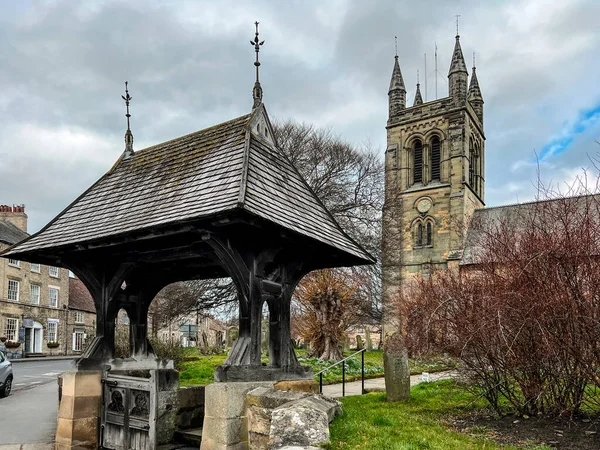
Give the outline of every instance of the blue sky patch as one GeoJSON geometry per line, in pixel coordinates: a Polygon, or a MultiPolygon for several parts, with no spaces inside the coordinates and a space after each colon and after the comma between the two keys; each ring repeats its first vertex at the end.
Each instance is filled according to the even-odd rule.
{"type": "Polygon", "coordinates": [[[600,104],[599,104],[590,109],[582,111],[574,122],[566,124],[558,135],[554,137],[541,148],[539,155],[539,160],[542,161],[550,157],[558,155],[568,150],[572,144],[576,136],[581,134],[596,124],[600,122],[600,104]]]}

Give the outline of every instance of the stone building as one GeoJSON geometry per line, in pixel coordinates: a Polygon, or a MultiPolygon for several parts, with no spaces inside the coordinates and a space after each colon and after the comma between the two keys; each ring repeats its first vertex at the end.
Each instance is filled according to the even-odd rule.
{"type": "Polygon", "coordinates": [[[81,280],[73,276],[69,280],[68,311],[67,322],[65,326],[67,330],[67,340],[70,338],[68,353],[76,355],[80,354],[84,351],[87,344],[92,341],[95,335],[96,325],[96,313],[93,298],[81,280]]]}
{"type": "MultiPolygon", "coordinates": [[[[448,97],[423,102],[418,83],[413,106],[406,106],[406,90],[397,55],[395,59],[389,90],[389,116],[387,124],[387,147],[385,157],[385,201],[383,213],[384,222],[382,250],[384,304],[389,305],[401,290],[403,285],[418,273],[426,275],[433,269],[458,268],[463,248],[464,232],[475,210],[485,206],[485,136],[483,128],[483,101],[474,66],[470,81],[459,38],[457,34],[448,76],[448,97]]],[[[385,322],[391,320],[389,313],[385,322]]]]}
{"type": "MultiPolygon", "coordinates": [[[[68,321],[69,274],[68,270],[52,266],[22,262],[18,260],[0,258],[0,347],[11,358],[36,355],[63,355],[71,352],[66,337],[68,332],[66,325],[68,321]]],[[[14,206],[0,205],[0,251],[28,237],[27,230],[27,217],[24,206],[14,206]]]]}

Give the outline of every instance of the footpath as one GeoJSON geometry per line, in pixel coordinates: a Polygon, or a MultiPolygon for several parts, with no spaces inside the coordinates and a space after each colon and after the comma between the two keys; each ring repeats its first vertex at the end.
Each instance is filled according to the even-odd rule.
{"type": "MultiPolygon", "coordinates": [[[[370,391],[385,391],[385,380],[384,376],[379,378],[365,379],[365,390],[370,391]]],[[[359,379],[359,381],[347,382],[345,386],[345,396],[352,396],[361,395],[362,383],[359,379]]],[[[342,397],[342,383],[323,386],[323,394],[332,397],[337,398],[342,397]]],[[[442,371],[444,372],[430,373],[428,381],[431,382],[442,379],[446,379],[455,377],[457,373],[454,371],[442,371]]],[[[419,375],[412,375],[410,378],[410,385],[413,386],[424,381],[423,377],[420,373],[419,375]]]]}

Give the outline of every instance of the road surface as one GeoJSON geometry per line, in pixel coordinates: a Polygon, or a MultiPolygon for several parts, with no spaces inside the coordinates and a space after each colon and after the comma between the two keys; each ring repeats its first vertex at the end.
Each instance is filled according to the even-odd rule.
{"type": "Polygon", "coordinates": [[[7,398],[0,398],[0,447],[4,444],[50,443],[54,441],[56,426],[58,406],[58,392],[57,377],[60,373],[73,369],[73,360],[49,360],[47,361],[24,361],[13,364],[14,381],[12,393],[7,398]]]}
{"type": "MultiPolygon", "coordinates": [[[[58,375],[63,372],[68,371],[73,369],[73,360],[55,360],[41,361],[38,360],[34,361],[23,361],[12,364],[14,377],[12,391],[13,395],[24,389],[30,388],[50,382],[55,382],[58,375]]],[[[0,399],[0,408],[4,410],[3,399],[0,399]]]]}

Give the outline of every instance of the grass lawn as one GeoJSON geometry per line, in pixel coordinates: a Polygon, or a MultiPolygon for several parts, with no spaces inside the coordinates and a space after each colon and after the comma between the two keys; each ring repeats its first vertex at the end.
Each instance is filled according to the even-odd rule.
{"type": "MultiPolygon", "coordinates": [[[[213,376],[215,368],[226,360],[226,354],[206,356],[199,355],[196,349],[186,349],[186,358],[181,365],[180,383],[183,386],[213,383],[213,376]]],[[[409,364],[412,374],[420,373],[424,371],[433,372],[450,369],[455,367],[454,361],[442,358],[434,359],[428,359],[410,360],[409,364]]],[[[381,351],[365,352],[365,377],[370,378],[383,376],[383,355],[381,351]]],[[[329,361],[321,361],[317,358],[306,358],[306,350],[296,350],[301,364],[311,366],[315,373],[334,363],[329,361]]],[[[360,353],[346,363],[346,381],[360,380],[361,374],[360,353]]],[[[342,381],[342,369],[340,365],[323,374],[324,384],[338,383],[342,381]]],[[[349,356],[355,351],[348,351],[343,356],[349,356]]],[[[262,362],[268,362],[268,358],[264,357],[262,362]]]]}
{"type": "Polygon", "coordinates": [[[475,434],[463,434],[449,429],[446,421],[451,417],[472,412],[485,406],[485,402],[459,387],[451,380],[445,380],[432,383],[420,384],[411,388],[411,397],[408,402],[394,403],[386,403],[385,394],[376,393],[342,399],[344,410],[343,415],[335,419],[330,428],[332,442],[326,448],[330,450],[345,449],[378,450],[427,450],[518,449],[550,450],[550,447],[531,444],[524,444],[517,447],[508,445],[503,446],[475,434]]]}

